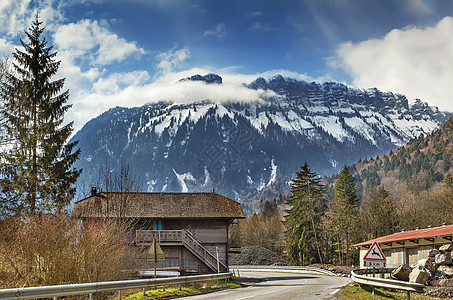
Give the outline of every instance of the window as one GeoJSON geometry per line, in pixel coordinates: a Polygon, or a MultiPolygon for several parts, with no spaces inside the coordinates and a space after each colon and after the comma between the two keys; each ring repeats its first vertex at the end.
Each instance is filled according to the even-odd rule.
{"type": "Polygon", "coordinates": [[[403,263],[403,252],[402,248],[396,248],[398,249],[393,249],[393,258],[392,256],[393,265],[396,266],[403,263]]]}
{"type": "Polygon", "coordinates": [[[153,220],[152,229],[153,230],[163,230],[162,221],[163,220],[153,220]]]}
{"type": "Polygon", "coordinates": [[[428,256],[428,252],[434,247],[431,245],[426,245],[424,246],[420,246],[419,252],[419,256],[420,260],[422,258],[427,258],[428,256]]]}

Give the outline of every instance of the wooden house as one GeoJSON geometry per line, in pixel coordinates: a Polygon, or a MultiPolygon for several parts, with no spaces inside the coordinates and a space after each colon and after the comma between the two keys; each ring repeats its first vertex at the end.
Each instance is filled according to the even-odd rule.
{"type": "Polygon", "coordinates": [[[151,269],[154,265],[146,262],[146,254],[153,240],[158,241],[165,254],[165,261],[157,264],[157,268],[163,270],[177,270],[181,272],[192,272],[201,274],[223,272],[228,270],[228,227],[235,219],[246,218],[239,203],[216,193],[98,193],[92,189],[92,196],[74,203],[74,215],[82,219],[105,218],[119,218],[130,221],[131,227],[127,240],[128,244],[134,248],[135,257],[133,259],[135,266],[140,269],[151,269]]]}

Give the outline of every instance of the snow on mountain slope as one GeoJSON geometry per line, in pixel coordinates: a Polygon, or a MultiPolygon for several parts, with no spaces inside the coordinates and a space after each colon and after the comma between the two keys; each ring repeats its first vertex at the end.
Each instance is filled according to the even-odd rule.
{"type": "MultiPolygon", "coordinates": [[[[146,184],[144,188],[150,191],[208,191],[213,189],[242,202],[246,210],[252,211],[254,207],[248,207],[249,200],[255,197],[257,191],[272,189],[281,194],[288,186],[275,186],[291,179],[298,168],[306,160],[315,172],[325,175],[334,173],[345,164],[351,164],[361,158],[379,155],[403,145],[416,136],[428,133],[448,119],[449,114],[418,100],[411,106],[403,95],[381,92],[376,89],[358,90],[336,83],[315,84],[282,77],[278,75],[268,80],[258,78],[247,86],[251,89],[272,91],[274,96],[258,102],[242,102],[214,103],[208,100],[189,103],[162,102],[134,108],[114,108],[87,123],[75,136],[74,140],[79,140],[82,154],[76,166],[85,169],[79,182],[89,187],[95,180],[99,169],[107,160],[112,167],[126,162],[146,184]]],[[[220,76],[212,74],[208,76],[193,76],[184,80],[206,80],[206,84],[223,84],[220,76]]]]}

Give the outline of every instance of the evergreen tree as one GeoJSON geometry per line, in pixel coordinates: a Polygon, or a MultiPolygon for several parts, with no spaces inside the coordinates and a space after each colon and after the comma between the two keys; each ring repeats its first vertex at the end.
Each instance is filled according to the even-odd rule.
{"type": "Polygon", "coordinates": [[[343,263],[350,264],[349,246],[351,243],[351,236],[354,228],[357,222],[359,199],[354,179],[348,167],[344,165],[341,171],[337,176],[337,181],[334,188],[335,193],[333,198],[330,202],[330,207],[328,215],[332,225],[332,233],[338,247],[337,251],[339,256],[339,261],[343,263]]]}
{"type": "Polygon", "coordinates": [[[65,79],[51,80],[58,70],[60,62],[55,60],[56,52],[52,52],[52,46],[48,47],[47,42],[42,35],[44,31],[37,15],[31,27],[25,32],[28,39],[28,44],[21,40],[24,51],[17,49],[13,52],[14,61],[13,65],[14,71],[7,75],[7,79],[1,90],[4,107],[3,113],[7,121],[6,127],[7,133],[12,139],[7,151],[3,154],[0,183],[4,198],[8,200],[8,209],[10,213],[48,211],[56,208],[60,209],[69,203],[73,197],[75,192],[73,185],[82,171],[71,168],[81,152],[75,149],[77,142],[70,143],[65,145],[72,132],[72,123],[64,125],[64,115],[71,106],[66,104],[69,94],[67,90],[61,93],[65,79]]]}
{"type": "Polygon", "coordinates": [[[290,197],[287,202],[291,209],[286,210],[287,215],[284,222],[288,257],[289,261],[294,264],[308,264],[316,260],[322,263],[322,258],[320,248],[321,218],[325,211],[325,204],[324,200],[325,190],[319,175],[311,171],[306,161],[297,174],[291,185],[291,192],[290,197]]]}

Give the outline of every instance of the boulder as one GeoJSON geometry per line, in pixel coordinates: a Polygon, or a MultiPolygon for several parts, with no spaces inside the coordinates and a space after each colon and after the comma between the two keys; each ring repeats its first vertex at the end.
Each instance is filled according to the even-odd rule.
{"type": "Polygon", "coordinates": [[[436,272],[438,265],[433,263],[432,261],[427,258],[426,258],[418,261],[417,265],[423,267],[427,269],[431,272],[433,273],[436,272]]]}
{"type": "Polygon", "coordinates": [[[440,279],[436,281],[436,285],[444,287],[453,287],[453,279],[440,279]]]}
{"type": "Polygon", "coordinates": [[[453,244],[445,244],[447,245],[443,245],[438,249],[441,251],[449,252],[453,251],[453,244]]]}
{"type": "Polygon", "coordinates": [[[453,266],[443,265],[439,265],[441,266],[438,266],[437,270],[438,272],[442,272],[444,274],[449,277],[453,277],[453,266]]]}
{"type": "Polygon", "coordinates": [[[433,262],[435,261],[435,257],[438,253],[439,255],[439,250],[434,248],[435,249],[430,249],[428,252],[428,259],[433,262]]]}
{"type": "Polygon", "coordinates": [[[437,254],[435,257],[435,264],[440,265],[448,265],[452,263],[451,252],[447,252],[441,251],[441,253],[437,254]]]}
{"type": "Polygon", "coordinates": [[[402,264],[393,270],[391,274],[392,276],[400,280],[407,281],[409,281],[409,274],[411,273],[412,269],[406,264],[402,264]]]}
{"type": "Polygon", "coordinates": [[[428,270],[423,267],[419,266],[417,266],[417,267],[413,269],[409,275],[409,282],[414,283],[418,283],[425,284],[427,283],[430,276],[430,274],[428,270]]]}

